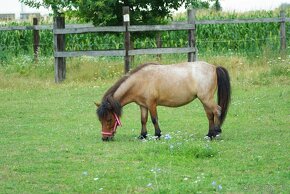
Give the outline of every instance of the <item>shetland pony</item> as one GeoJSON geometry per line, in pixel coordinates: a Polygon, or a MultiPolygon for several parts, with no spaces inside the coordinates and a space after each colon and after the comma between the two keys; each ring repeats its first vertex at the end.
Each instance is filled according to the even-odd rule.
{"type": "Polygon", "coordinates": [[[113,85],[104,95],[100,104],[96,103],[97,107],[97,114],[102,126],[102,137],[103,141],[112,139],[116,131],[117,127],[121,125],[120,118],[122,114],[122,107],[130,103],[134,102],[140,106],[141,116],[141,125],[142,123],[140,138],[147,138],[147,133],[146,125],[149,111],[151,119],[155,129],[155,135],[160,139],[161,133],[158,122],[157,110],[157,106],[177,107],[185,105],[198,98],[202,103],[208,119],[209,125],[209,129],[206,137],[212,139],[222,132],[221,127],[226,117],[231,97],[231,93],[230,78],[228,72],[224,67],[211,65],[205,62],[197,61],[199,62],[188,62],[179,64],[165,65],[161,65],[153,63],[149,63],[141,65],[124,76],[113,85]],[[213,100],[217,89],[217,103],[213,100]]]}

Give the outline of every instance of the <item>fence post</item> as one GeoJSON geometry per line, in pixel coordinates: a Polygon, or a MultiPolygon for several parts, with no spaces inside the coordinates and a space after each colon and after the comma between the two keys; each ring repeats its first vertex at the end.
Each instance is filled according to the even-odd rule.
{"type": "Polygon", "coordinates": [[[123,9],[123,25],[125,26],[124,43],[125,50],[124,63],[124,71],[125,73],[129,72],[130,68],[130,58],[129,54],[130,46],[130,31],[129,33],[128,28],[130,25],[130,21],[129,10],[129,6],[124,6],[123,9]]]}
{"type": "MultiPolygon", "coordinates": [[[[157,48],[162,48],[162,47],[161,32],[157,32],[156,37],[156,42],[157,48]]],[[[157,54],[157,60],[160,61],[161,59],[161,54],[157,54]]]]}
{"type": "Polygon", "coordinates": [[[286,52],[286,23],[285,10],[281,10],[280,13],[281,20],[280,25],[280,50],[282,54],[285,54],[286,52]]]}
{"type": "MultiPolygon", "coordinates": [[[[62,57],[55,57],[55,64],[54,68],[55,72],[55,82],[58,83],[64,80],[66,76],[66,58],[62,57]]],[[[65,35],[63,34],[55,34],[54,32],[54,52],[63,51],[65,51],[65,35]]],[[[54,17],[53,21],[53,29],[64,29],[65,27],[65,18],[61,16],[56,16],[58,17],[54,17]]]]}
{"type": "MultiPolygon", "coordinates": [[[[190,47],[196,49],[196,45],[195,28],[195,10],[191,9],[188,9],[187,13],[188,21],[189,24],[193,24],[194,26],[194,28],[190,30],[188,30],[188,47],[190,47]]],[[[195,52],[189,52],[188,55],[188,62],[197,61],[197,50],[193,51],[195,52]]]]}
{"type": "MultiPolygon", "coordinates": [[[[33,31],[33,44],[34,56],[34,60],[37,64],[38,60],[39,44],[39,38],[40,40],[39,36],[40,38],[39,34],[39,30],[37,30],[34,28],[33,31]]],[[[33,25],[34,27],[37,26],[38,24],[38,18],[33,18],[33,25]]]]}

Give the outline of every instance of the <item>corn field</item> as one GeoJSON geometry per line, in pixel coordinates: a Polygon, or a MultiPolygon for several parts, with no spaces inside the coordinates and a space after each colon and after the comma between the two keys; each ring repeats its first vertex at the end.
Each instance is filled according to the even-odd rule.
{"type": "MultiPolygon", "coordinates": [[[[252,23],[250,24],[226,24],[204,25],[197,25],[196,33],[197,41],[197,46],[199,54],[216,53],[234,53],[257,54],[262,52],[266,49],[273,51],[278,51],[280,46],[279,23],[252,23]]],[[[86,34],[80,34],[66,35],[66,50],[70,51],[89,50],[99,50],[120,49],[124,49],[124,38],[122,33],[88,33],[86,34]]],[[[23,31],[0,31],[0,60],[5,60],[7,55],[14,55],[16,56],[25,54],[33,55],[33,43],[31,30],[23,31]]],[[[268,18],[279,17],[279,10],[273,11],[259,11],[243,13],[236,13],[200,11],[196,14],[197,20],[237,19],[246,18],[268,18]]],[[[186,31],[173,31],[169,32],[163,32],[159,35],[161,36],[162,47],[186,47],[188,43],[186,31]]],[[[40,46],[39,55],[49,56],[53,54],[53,34],[51,30],[40,30],[40,46]]],[[[134,42],[134,48],[156,48],[156,34],[149,32],[147,37],[142,34],[130,34],[134,42]]],[[[31,23],[21,23],[12,22],[0,24],[2,26],[16,26],[31,25],[31,23]]],[[[174,22],[186,21],[186,13],[177,15],[173,18],[174,22]]],[[[288,22],[286,29],[287,36],[290,37],[290,26],[288,22]]],[[[286,17],[289,17],[290,9],[286,10],[286,17]]],[[[290,38],[288,38],[287,45],[289,45],[290,38]]]]}

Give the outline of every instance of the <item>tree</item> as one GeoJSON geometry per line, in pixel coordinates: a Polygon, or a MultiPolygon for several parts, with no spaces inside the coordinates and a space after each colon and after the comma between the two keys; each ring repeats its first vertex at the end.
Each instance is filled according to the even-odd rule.
{"type": "Polygon", "coordinates": [[[171,10],[176,10],[187,0],[151,0],[153,1],[145,0],[138,1],[136,0],[42,0],[18,0],[21,2],[31,7],[39,8],[41,6],[52,9],[55,15],[59,15],[64,12],[72,14],[86,21],[87,22],[92,21],[96,25],[122,25],[123,16],[122,15],[122,6],[129,6],[130,10],[130,19],[132,24],[143,24],[164,23],[167,18],[171,16],[171,10]]]}
{"type": "Polygon", "coordinates": [[[192,0],[187,2],[189,7],[191,7],[195,9],[207,9],[211,7],[212,8],[217,11],[223,10],[222,9],[222,8],[219,0],[192,0]]]}
{"type": "Polygon", "coordinates": [[[51,8],[53,11],[54,15],[58,15],[62,14],[67,8],[67,10],[71,10],[72,9],[74,5],[77,0],[18,0],[22,3],[29,6],[30,7],[36,8],[40,8],[41,6],[47,8],[51,8]]]}
{"type": "Polygon", "coordinates": [[[217,11],[221,11],[222,9],[221,5],[219,1],[220,0],[214,0],[214,3],[212,7],[214,9],[217,11]]]}
{"type": "Polygon", "coordinates": [[[210,4],[209,1],[196,0],[192,0],[188,2],[190,4],[186,6],[189,7],[191,7],[195,9],[205,9],[209,8],[210,4]]]}
{"type": "Polygon", "coordinates": [[[123,18],[122,13],[122,6],[129,6],[130,10],[130,23],[134,25],[139,24],[159,24],[166,23],[168,18],[172,16],[172,10],[176,10],[182,6],[182,5],[195,7],[199,8],[203,7],[205,8],[209,8],[209,2],[213,0],[42,0],[18,0],[21,2],[31,7],[39,8],[41,6],[52,9],[55,15],[59,15],[65,12],[71,15],[76,16],[82,19],[86,22],[93,22],[94,25],[122,25],[123,18]]]}

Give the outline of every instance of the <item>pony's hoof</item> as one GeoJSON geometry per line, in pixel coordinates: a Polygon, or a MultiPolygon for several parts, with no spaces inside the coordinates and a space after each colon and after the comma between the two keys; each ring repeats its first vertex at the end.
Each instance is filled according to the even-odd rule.
{"type": "Polygon", "coordinates": [[[160,140],[161,138],[160,137],[162,136],[153,136],[152,140],[153,139],[156,140],[160,140]]]}
{"type": "Polygon", "coordinates": [[[138,139],[143,140],[147,138],[147,136],[141,135],[138,137],[138,139]]]}
{"type": "Polygon", "coordinates": [[[216,140],[221,140],[222,138],[221,133],[217,134],[214,138],[216,140]]]}
{"type": "Polygon", "coordinates": [[[210,136],[206,135],[204,138],[204,140],[208,141],[215,140],[221,140],[222,138],[221,133],[218,134],[214,136],[210,136]]]}

